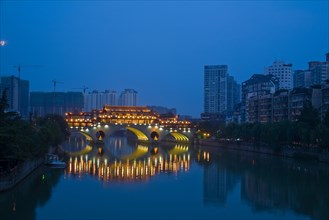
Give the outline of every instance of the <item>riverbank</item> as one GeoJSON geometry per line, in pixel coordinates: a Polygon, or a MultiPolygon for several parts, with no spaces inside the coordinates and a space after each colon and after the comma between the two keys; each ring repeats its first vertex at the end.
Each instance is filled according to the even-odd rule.
{"type": "Polygon", "coordinates": [[[15,186],[33,172],[34,170],[42,165],[44,161],[43,159],[37,159],[39,160],[29,161],[25,161],[22,163],[12,168],[9,172],[5,173],[0,174],[0,192],[8,190],[14,187],[15,186]]]}
{"type": "Polygon", "coordinates": [[[221,148],[234,150],[239,151],[245,151],[257,153],[266,154],[282,157],[287,157],[292,158],[303,159],[316,160],[320,162],[329,163],[329,151],[315,147],[311,147],[307,148],[305,147],[283,146],[274,147],[264,146],[255,146],[254,144],[248,143],[239,142],[221,141],[209,139],[202,139],[204,140],[199,140],[193,143],[198,144],[202,146],[213,147],[217,147],[221,148]]]}
{"type": "MultiPolygon", "coordinates": [[[[0,192],[8,190],[14,187],[32,173],[36,169],[41,166],[44,162],[45,158],[39,158],[39,159],[23,161],[12,167],[8,170],[2,173],[0,171],[0,192]]],[[[66,155],[59,147],[50,147],[48,153],[60,155],[63,157],[66,155]]]]}

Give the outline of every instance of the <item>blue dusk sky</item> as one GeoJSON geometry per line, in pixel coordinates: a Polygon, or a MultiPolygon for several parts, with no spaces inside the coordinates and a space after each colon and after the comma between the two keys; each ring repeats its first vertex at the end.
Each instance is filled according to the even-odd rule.
{"type": "Polygon", "coordinates": [[[306,69],[309,61],[325,61],[325,53],[329,52],[328,43],[328,13],[329,9],[328,1],[266,1],[178,1],[74,1],[0,1],[0,40],[4,40],[8,43],[0,49],[0,76],[17,75],[17,70],[13,66],[21,64],[21,78],[30,80],[30,91],[53,91],[52,79],[64,82],[56,87],[56,91],[83,91],[71,89],[87,86],[90,90],[115,90],[119,93],[127,87],[138,91],[138,105],[159,105],[177,109],[178,114],[198,117],[203,110],[203,69],[205,64],[228,64],[229,72],[240,83],[246,80],[254,73],[263,73],[264,67],[272,64],[275,59],[281,59],[288,63],[292,63],[294,69],[306,69]]]}

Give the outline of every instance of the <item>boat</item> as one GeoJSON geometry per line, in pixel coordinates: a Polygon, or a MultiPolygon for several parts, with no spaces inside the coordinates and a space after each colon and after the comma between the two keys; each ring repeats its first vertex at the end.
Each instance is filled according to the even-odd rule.
{"type": "Polygon", "coordinates": [[[52,167],[59,168],[64,168],[66,167],[66,163],[64,161],[60,160],[59,159],[58,155],[54,154],[47,154],[45,158],[45,160],[44,164],[52,167]]]}

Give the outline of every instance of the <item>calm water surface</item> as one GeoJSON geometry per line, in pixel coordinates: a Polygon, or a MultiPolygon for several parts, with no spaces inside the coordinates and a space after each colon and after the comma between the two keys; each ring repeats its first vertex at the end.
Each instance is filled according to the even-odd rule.
{"type": "Polygon", "coordinates": [[[68,166],[64,169],[57,169],[46,167],[41,167],[12,190],[0,194],[0,219],[184,219],[329,219],[329,165],[306,161],[299,161],[255,154],[221,150],[199,146],[171,145],[151,147],[129,142],[126,137],[116,137],[105,140],[105,145],[101,148],[93,147],[82,137],[75,135],[62,148],[71,154],[67,161],[68,166]]]}

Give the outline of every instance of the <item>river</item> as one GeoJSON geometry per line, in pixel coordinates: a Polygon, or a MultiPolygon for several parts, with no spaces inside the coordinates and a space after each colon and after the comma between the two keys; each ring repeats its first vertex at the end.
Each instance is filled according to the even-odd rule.
{"type": "Polygon", "coordinates": [[[151,146],[136,143],[124,137],[113,137],[106,140],[104,146],[98,147],[93,146],[82,136],[76,135],[61,146],[70,156],[66,158],[67,168],[57,169],[44,166],[39,168],[11,190],[0,194],[0,219],[138,219],[299,219],[329,219],[329,164],[312,161],[291,159],[252,153],[219,149],[215,147],[191,146],[180,144],[171,144],[151,146]]]}

